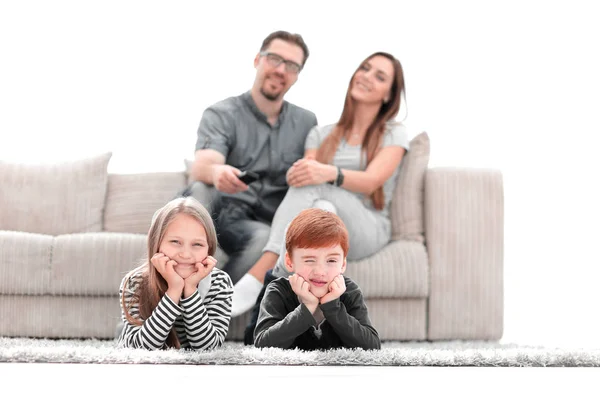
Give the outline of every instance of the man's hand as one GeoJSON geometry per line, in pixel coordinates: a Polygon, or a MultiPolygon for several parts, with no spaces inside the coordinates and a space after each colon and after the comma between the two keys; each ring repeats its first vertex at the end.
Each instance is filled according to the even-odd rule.
{"type": "Polygon", "coordinates": [[[342,275],[339,275],[333,279],[328,286],[329,292],[324,296],[320,300],[320,304],[324,304],[328,302],[332,301],[340,297],[346,290],[345,281],[342,275]]]}
{"type": "Polygon", "coordinates": [[[303,304],[313,313],[315,312],[317,307],[319,303],[319,299],[310,291],[310,284],[303,279],[300,275],[296,274],[289,277],[289,281],[292,289],[298,296],[303,304]]]}
{"type": "Polygon", "coordinates": [[[195,264],[196,271],[194,272],[184,280],[185,284],[183,294],[184,292],[184,298],[188,298],[190,296],[195,292],[200,281],[209,275],[210,273],[217,264],[217,260],[211,256],[207,256],[204,260],[195,264]]]}
{"type": "Polygon", "coordinates": [[[286,176],[289,186],[296,187],[301,187],[311,185],[316,185],[335,180],[337,173],[337,169],[335,166],[321,163],[311,158],[304,158],[295,162],[289,169],[286,176]]]}
{"type": "Polygon", "coordinates": [[[221,192],[232,194],[248,190],[248,185],[238,179],[238,175],[242,172],[236,168],[226,164],[212,165],[212,177],[213,183],[216,189],[221,192]]]}

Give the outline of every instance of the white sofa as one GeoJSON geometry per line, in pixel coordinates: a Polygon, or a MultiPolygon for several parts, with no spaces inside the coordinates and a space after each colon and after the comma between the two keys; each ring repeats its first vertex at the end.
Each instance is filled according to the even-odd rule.
{"type": "MultiPolygon", "coordinates": [[[[0,162],[0,336],[66,338],[113,338],[120,318],[118,287],[123,275],[138,264],[145,253],[146,234],[153,212],[175,196],[189,181],[185,171],[136,174],[108,174],[106,170],[111,153],[87,159],[51,165],[17,165],[0,162]]],[[[378,253],[366,259],[348,263],[347,274],[362,287],[373,323],[383,340],[401,340],[500,339],[503,332],[503,183],[500,171],[474,168],[428,168],[429,138],[424,131],[415,137],[403,162],[392,206],[393,240],[378,253]]],[[[228,340],[241,340],[249,314],[232,319],[228,340]]],[[[225,255],[220,251],[216,257],[223,263],[225,255]]]]}

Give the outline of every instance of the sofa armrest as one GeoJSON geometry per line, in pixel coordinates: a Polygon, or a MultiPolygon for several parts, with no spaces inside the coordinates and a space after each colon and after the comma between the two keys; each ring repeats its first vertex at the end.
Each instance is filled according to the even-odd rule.
{"type": "Polygon", "coordinates": [[[503,277],[504,213],[503,182],[501,172],[496,170],[464,168],[432,168],[427,171],[425,185],[425,236],[430,266],[430,289],[428,311],[428,339],[435,340],[466,339],[499,340],[503,333],[503,277]]]}

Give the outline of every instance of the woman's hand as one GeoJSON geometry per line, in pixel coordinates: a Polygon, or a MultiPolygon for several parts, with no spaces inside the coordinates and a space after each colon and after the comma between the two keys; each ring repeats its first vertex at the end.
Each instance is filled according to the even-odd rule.
{"type": "Polygon", "coordinates": [[[301,187],[311,185],[317,185],[335,180],[337,176],[337,169],[335,166],[321,163],[311,158],[302,158],[294,163],[288,171],[286,176],[289,186],[296,187],[301,187]]]}
{"type": "Polygon", "coordinates": [[[204,260],[195,264],[196,270],[184,280],[185,284],[183,294],[184,292],[184,298],[187,298],[193,294],[196,290],[200,281],[209,275],[210,273],[217,264],[217,260],[211,256],[207,256],[204,260]]]}

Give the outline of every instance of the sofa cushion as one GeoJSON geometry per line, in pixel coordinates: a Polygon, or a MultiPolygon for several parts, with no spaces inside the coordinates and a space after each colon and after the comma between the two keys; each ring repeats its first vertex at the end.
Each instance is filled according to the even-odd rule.
{"type": "Polygon", "coordinates": [[[107,181],[107,166],[113,153],[106,153],[92,158],[52,164],[25,164],[0,162],[0,188],[0,229],[54,235],[62,234],[101,231],[102,227],[102,216],[105,200],[107,181]]]}
{"type": "Polygon", "coordinates": [[[15,294],[19,295],[28,294],[43,294],[48,292],[50,277],[50,260],[52,256],[52,242],[54,237],[35,233],[0,231],[0,294],[15,294]]]}
{"type": "MultiPolygon", "coordinates": [[[[83,297],[71,296],[32,296],[0,295],[0,337],[6,336],[50,338],[76,338],[114,339],[116,326],[120,319],[120,306],[117,295],[111,297],[105,296],[98,297],[92,296],[83,297]]],[[[73,351],[78,352],[77,348],[66,349],[62,350],[68,352],[73,351]]]]}
{"type": "Polygon", "coordinates": [[[415,241],[393,241],[378,252],[371,256],[361,260],[348,262],[345,274],[356,282],[360,287],[365,298],[420,298],[427,297],[429,285],[427,252],[423,244],[415,241]]]}
{"type": "Polygon", "coordinates": [[[50,294],[59,295],[118,295],[120,281],[126,273],[141,264],[146,252],[146,235],[138,234],[112,233],[101,232],[94,233],[55,236],[53,253],[50,271],[50,294]]]}
{"type": "Polygon", "coordinates": [[[0,231],[0,294],[31,295],[40,295],[48,292],[50,277],[50,265],[51,261],[53,237],[47,235],[8,231],[0,231]]]}
{"type": "Polygon", "coordinates": [[[430,154],[430,143],[428,135],[425,131],[411,139],[410,146],[410,150],[405,154],[400,171],[398,175],[397,182],[392,203],[390,215],[392,223],[392,240],[409,240],[424,243],[424,224],[423,220],[424,212],[424,185],[425,176],[428,166],[430,154]]]}
{"type": "Polygon", "coordinates": [[[108,188],[104,218],[104,231],[110,232],[147,233],[149,229],[153,214],[161,207],[174,198],[186,186],[186,176],[184,172],[163,172],[159,173],[121,174],[110,174],[108,178],[108,188]]]}
{"type": "MultiPolygon", "coordinates": [[[[358,261],[348,261],[346,275],[355,281],[360,287],[365,298],[424,298],[428,296],[429,286],[429,267],[428,258],[424,244],[413,241],[394,241],[386,245],[383,249],[371,256],[358,261]]],[[[229,257],[219,247],[215,255],[218,261],[217,267],[222,268],[229,257]]]]}

